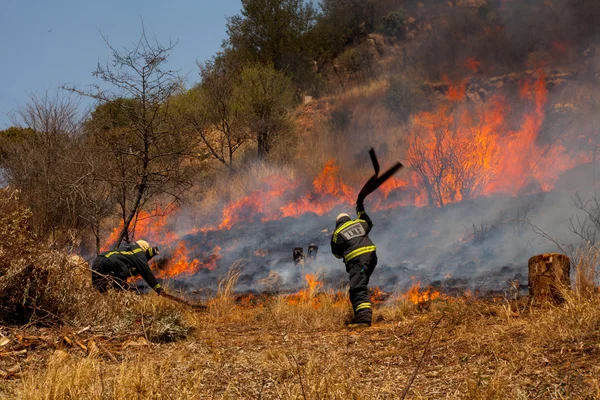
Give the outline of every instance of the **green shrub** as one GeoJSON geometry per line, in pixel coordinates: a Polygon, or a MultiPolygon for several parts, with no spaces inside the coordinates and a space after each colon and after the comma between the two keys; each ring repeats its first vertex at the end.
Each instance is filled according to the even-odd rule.
{"type": "Polygon", "coordinates": [[[338,59],[349,79],[366,78],[372,71],[372,67],[375,60],[374,53],[366,41],[358,46],[350,47],[341,54],[338,59]]]}
{"type": "Polygon", "coordinates": [[[335,108],[331,113],[331,117],[330,122],[333,129],[337,132],[343,132],[349,127],[352,122],[353,116],[351,111],[345,107],[335,108]]]}
{"type": "Polygon", "coordinates": [[[389,37],[393,37],[399,39],[399,40],[404,39],[405,35],[406,19],[405,11],[402,9],[390,12],[382,18],[381,29],[384,34],[389,37]]]}
{"type": "Polygon", "coordinates": [[[388,108],[403,120],[408,120],[410,115],[422,111],[428,107],[427,93],[407,77],[401,76],[391,78],[387,92],[385,101],[388,108]]]}

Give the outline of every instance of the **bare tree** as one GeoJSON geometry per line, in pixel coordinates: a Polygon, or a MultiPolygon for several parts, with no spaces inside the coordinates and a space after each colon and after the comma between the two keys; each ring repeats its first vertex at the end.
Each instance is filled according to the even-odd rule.
{"type": "Polygon", "coordinates": [[[436,115],[430,114],[417,121],[417,125],[409,139],[409,145],[406,158],[409,164],[417,173],[421,185],[427,196],[429,206],[435,206],[444,207],[446,203],[471,198],[479,194],[493,177],[493,163],[496,162],[498,150],[490,138],[490,133],[485,130],[482,121],[479,125],[467,126],[462,126],[457,122],[458,116],[448,110],[436,115]]]}
{"type": "Polygon", "coordinates": [[[440,197],[442,201],[439,205],[443,207],[443,197],[441,197],[440,189],[441,187],[440,183],[445,171],[445,167],[447,163],[441,145],[443,137],[443,131],[437,131],[435,135],[426,141],[421,137],[420,129],[411,133],[409,140],[409,146],[406,157],[408,163],[418,175],[422,187],[427,195],[428,204],[431,208],[437,205],[440,197]]]}
{"type": "Polygon", "coordinates": [[[90,150],[104,154],[103,164],[104,179],[114,187],[113,198],[118,208],[123,227],[114,245],[118,246],[122,241],[131,239],[138,213],[152,201],[167,197],[173,202],[182,202],[181,194],[191,186],[189,170],[186,165],[191,143],[190,138],[185,134],[184,123],[171,108],[173,97],[182,89],[182,80],[175,72],[166,68],[168,58],[175,45],[171,43],[165,47],[155,39],[150,39],[143,28],[139,41],[130,49],[116,49],[106,42],[112,52],[110,60],[106,65],[99,64],[93,74],[111,88],[104,90],[99,84],[84,92],[74,87],[67,89],[99,100],[99,106],[86,126],[90,139],[90,150]]]}
{"type": "Polygon", "coordinates": [[[81,178],[81,172],[71,168],[73,139],[80,133],[82,117],[76,100],[71,96],[46,91],[42,96],[32,95],[29,101],[12,113],[11,118],[14,125],[10,130],[14,133],[2,135],[1,139],[3,172],[8,183],[22,191],[21,197],[32,210],[35,220],[35,226],[43,233],[53,232],[58,228],[75,228],[79,227],[78,215],[80,204],[69,188],[74,180],[81,178]]]}
{"type": "MultiPolygon", "coordinates": [[[[34,96],[24,105],[11,114],[14,125],[0,135],[1,164],[7,183],[21,190],[21,198],[33,212],[34,226],[42,235],[50,233],[52,241],[59,246],[59,232],[79,231],[89,228],[96,238],[96,251],[100,250],[100,222],[114,211],[114,203],[111,198],[114,191],[112,184],[105,179],[105,163],[100,153],[92,149],[89,138],[83,131],[83,116],[87,114],[81,111],[79,104],[71,95],[59,92],[52,94],[45,92],[44,96],[34,96]]],[[[68,235],[66,239],[80,239],[79,235],[68,235]]]]}
{"type": "Polygon", "coordinates": [[[595,245],[600,232],[600,198],[597,194],[588,198],[582,198],[577,192],[573,197],[572,201],[576,209],[580,210],[581,214],[570,218],[570,230],[581,238],[584,242],[593,245],[595,245]]]}
{"type": "Polygon", "coordinates": [[[102,236],[101,223],[114,212],[115,204],[114,200],[115,188],[110,180],[106,179],[105,160],[103,155],[95,151],[90,151],[94,146],[90,145],[90,138],[86,134],[77,137],[73,145],[74,153],[70,171],[79,174],[70,179],[69,191],[73,197],[77,197],[80,205],[78,213],[79,219],[83,221],[93,234],[95,241],[95,252],[99,253],[101,249],[101,240],[102,236]]]}

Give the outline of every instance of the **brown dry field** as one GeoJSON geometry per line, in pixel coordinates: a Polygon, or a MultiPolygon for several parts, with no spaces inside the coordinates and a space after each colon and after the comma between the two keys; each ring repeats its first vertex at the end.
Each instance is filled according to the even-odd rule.
{"type": "Polygon", "coordinates": [[[600,297],[569,295],[563,305],[541,307],[528,304],[527,299],[501,298],[484,300],[469,297],[438,299],[418,306],[400,297],[391,298],[375,307],[375,326],[359,331],[350,331],[343,325],[350,313],[348,302],[336,294],[308,292],[299,297],[273,296],[249,305],[235,301],[228,288],[211,301],[207,310],[199,312],[154,295],[140,296],[116,293],[100,301],[119,303],[113,325],[122,320],[122,327],[101,325],[107,318],[98,314],[98,325],[45,327],[0,327],[0,332],[11,342],[0,340],[0,398],[17,399],[399,399],[413,374],[418,372],[405,398],[420,399],[529,399],[533,398],[580,399],[600,398],[600,297]]]}

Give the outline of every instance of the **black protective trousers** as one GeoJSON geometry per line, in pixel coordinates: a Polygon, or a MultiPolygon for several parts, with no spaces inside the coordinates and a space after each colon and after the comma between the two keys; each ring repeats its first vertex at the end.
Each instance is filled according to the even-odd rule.
{"type": "Polygon", "coordinates": [[[377,259],[364,262],[362,261],[353,262],[347,265],[346,268],[349,275],[350,283],[349,296],[354,312],[353,323],[371,323],[372,319],[372,311],[370,299],[368,292],[368,285],[370,277],[376,267],[377,259]]]}

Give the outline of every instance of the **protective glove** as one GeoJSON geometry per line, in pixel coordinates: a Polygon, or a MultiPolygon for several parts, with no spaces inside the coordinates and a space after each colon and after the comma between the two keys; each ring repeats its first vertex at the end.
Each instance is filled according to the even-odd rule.
{"type": "Polygon", "coordinates": [[[157,294],[160,296],[161,296],[165,293],[163,288],[161,287],[159,287],[155,289],[157,294]]]}
{"type": "Polygon", "coordinates": [[[158,255],[159,255],[159,251],[158,247],[151,247],[146,250],[146,257],[148,261],[154,257],[158,255]]]}
{"type": "Polygon", "coordinates": [[[357,203],[356,206],[356,210],[357,214],[363,212],[365,212],[365,207],[363,203],[357,203]]]}

